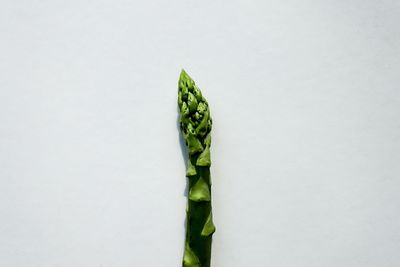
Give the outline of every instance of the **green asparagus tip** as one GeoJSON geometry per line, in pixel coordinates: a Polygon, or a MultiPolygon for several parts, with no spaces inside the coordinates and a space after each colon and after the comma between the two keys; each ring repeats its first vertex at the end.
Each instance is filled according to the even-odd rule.
{"type": "Polygon", "coordinates": [[[211,195],[211,181],[210,170],[211,160],[210,155],[211,137],[212,121],[209,106],[206,100],[192,78],[182,69],[178,83],[178,102],[180,113],[180,128],[187,147],[189,155],[186,174],[189,180],[189,188],[187,214],[186,241],[185,251],[182,263],[183,267],[210,267],[212,236],[215,231],[215,227],[212,218],[211,195]]]}

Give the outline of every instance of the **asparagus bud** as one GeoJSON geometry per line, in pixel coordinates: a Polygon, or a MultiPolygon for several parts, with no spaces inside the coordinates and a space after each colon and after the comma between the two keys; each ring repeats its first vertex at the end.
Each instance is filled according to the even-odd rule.
{"type": "Polygon", "coordinates": [[[201,92],[189,75],[182,69],[178,84],[178,104],[180,111],[180,128],[188,150],[189,155],[186,174],[189,182],[189,193],[188,197],[185,250],[183,260],[183,267],[210,267],[212,236],[215,231],[215,227],[213,223],[211,203],[210,153],[212,121],[208,104],[201,92]]]}

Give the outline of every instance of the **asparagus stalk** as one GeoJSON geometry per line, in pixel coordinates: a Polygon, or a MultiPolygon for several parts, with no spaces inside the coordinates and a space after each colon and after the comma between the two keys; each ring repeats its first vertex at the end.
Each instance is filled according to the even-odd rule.
{"type": "Polygon", "coordinates": [[[208,104],[201,92],[189,75],[183,69],[179,77],[178,103],[180,111],[180,128],[188,150],[188,158],[186,175],[189,181],[189,187],[187,213],[185,250],[183,260],[183,267],[210,267],[212,236],[215,231],[215,227],[213,223],[211,201],[210,155],[211,135],[212,121],[208,104]]]}

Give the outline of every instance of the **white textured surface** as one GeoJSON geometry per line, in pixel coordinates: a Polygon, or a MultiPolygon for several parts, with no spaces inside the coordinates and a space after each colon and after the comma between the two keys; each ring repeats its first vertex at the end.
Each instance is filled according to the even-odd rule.
{"type": "Polygon", "coordinates": [[[298,267],[355,267],[398,266],[400,259],[400,87],[400,4],[394,0],[312,1],[193,1],[129,1],[115,0],[99,1],[77,0],[61,1],[1,0],[0,8],[0,267],[180,267],[184,235],[185,186],[184,167],[177,128],[176,86],[180,68],[184,67],[196,81],[209,101],[214,120],[212,158],[214,216],[217,227],[213,249],[213,267],[298,267]]]}

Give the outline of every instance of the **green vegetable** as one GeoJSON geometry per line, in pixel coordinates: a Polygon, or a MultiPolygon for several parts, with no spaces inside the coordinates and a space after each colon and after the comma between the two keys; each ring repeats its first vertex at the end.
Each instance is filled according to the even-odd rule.
{"type": "Polygon", "coordinates": [[[200,90],[186,72],[182,70],[179,80],[178,87],[178,103],[181,115],[180,120],[180,128],[188,150],[188,159],[186,175],[189,181],[189,188],[187,212],[185,252],[184,251],[183,264],[184,267],[210,267],[211,253],[212,236],[215,231],[215,227],[213,223],[211,201],[211,187],[210,168],[211,162],[210,157],[211,135],[212,121],[208,104],[200,90]]]}

